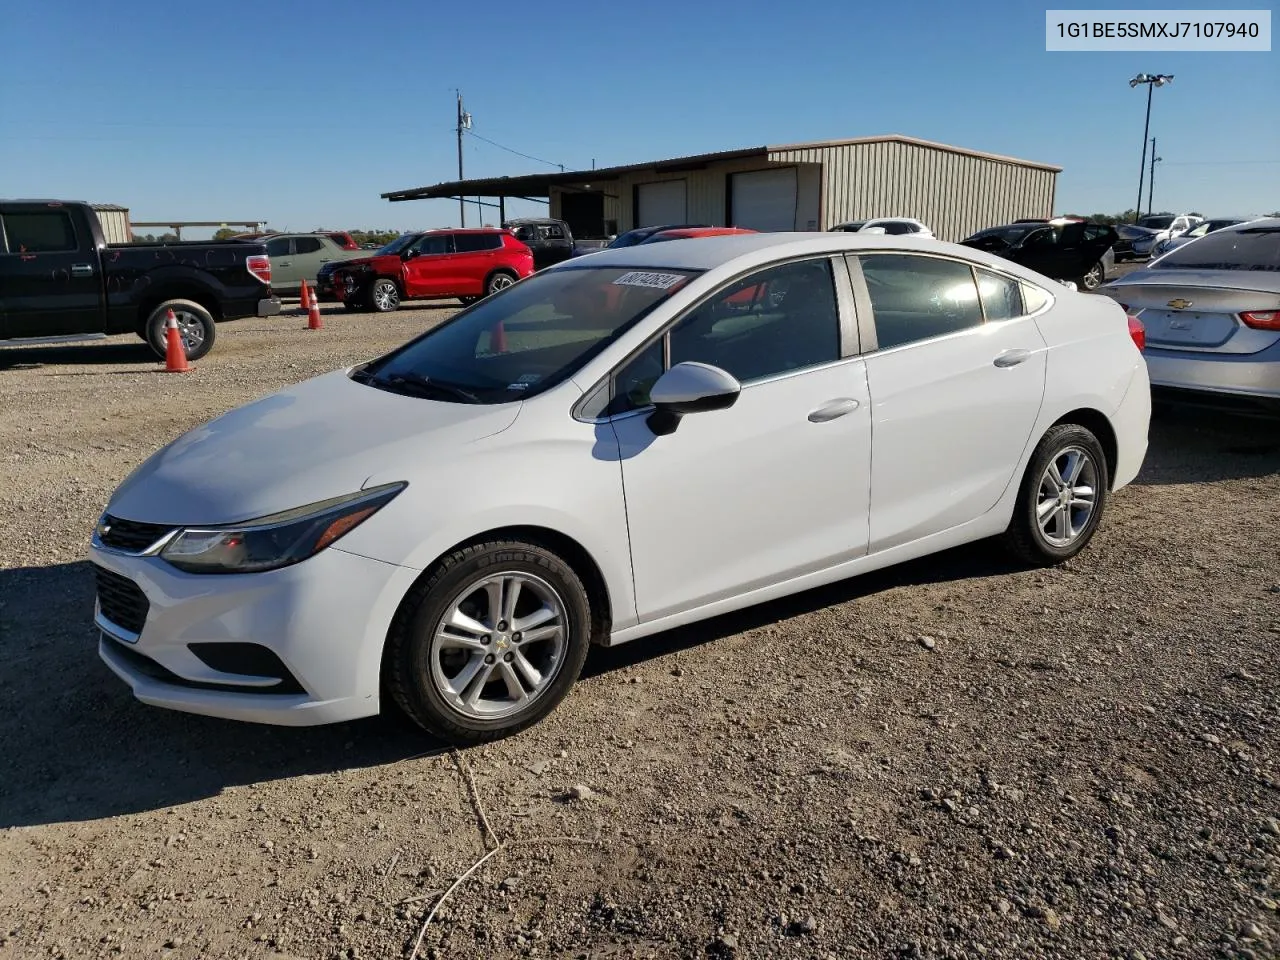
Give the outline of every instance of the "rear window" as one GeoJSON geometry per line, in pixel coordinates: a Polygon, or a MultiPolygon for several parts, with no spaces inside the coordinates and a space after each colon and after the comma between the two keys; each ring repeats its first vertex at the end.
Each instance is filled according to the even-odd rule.
{"type": "Polygon", "coordinates": [[[1138,221],[1138,226],[1156,230],[1161,230],[1169,228],[1173,223],[1175,217],[1171,215],[1145,217],[1138,221]]]}
{"type": "Polygon", "coordinates": [[[38,253],[72,251],[77,249],[75,231],[69,214],[63,211],[39,211],[6,214],[3,219],[10,253],[38,253]]]}
{"type": "Polygon", "coordinates": [[[488,234],[472,234],[460,233],[454,235],[455,250],[459,253],[474,252],[499,249],[502,245],[502,236],[496,233],[488,234]]]}
{"type": "Polygon", "coordinates": [[[1194,242],[1179,247],[1150,266],[1150,269],[1225,270],[1280,272],[1280,225],[1237,229],[1226,229],[1210,233],[1194,242]]]}
{"type": "Polygon", "coordinates": [[[300,237],[295,239],[295,252],[300,255],[319,251],[322,247],[322,243],[318,238],[312,237],[300,237]]]}

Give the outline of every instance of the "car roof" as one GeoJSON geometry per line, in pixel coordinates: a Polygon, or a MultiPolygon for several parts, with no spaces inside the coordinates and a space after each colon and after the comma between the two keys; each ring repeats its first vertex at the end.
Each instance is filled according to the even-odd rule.
{"type": "Polygon", "coordinates": [[[912,235],[895,236],[840,232],[766,232],[693,238],[621,248],[605,248],[585,258],[574,258],[547,268],[544,272],[552,270],[621,267],[641,269],[661,268],[708,271],[739,261],[743,269],[793,256],[832,254],[846,252],[876,252],[932,253],[963,258],[1043,285],[1043,278],[1018,265],[970,247],[912,235]]]}
{"type": "Polygon", "coordinates": [[[504,228],[485,227],[477,228],[463,228],[435,228],[416,232],[421,235],[432,234],[441,234],[445,233],[452,234],[504,234],[510,232],[504,228]]]}

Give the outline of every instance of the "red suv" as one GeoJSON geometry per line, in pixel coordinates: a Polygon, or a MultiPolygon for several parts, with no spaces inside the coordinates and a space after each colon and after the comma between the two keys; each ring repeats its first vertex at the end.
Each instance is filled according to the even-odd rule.
{"type": "Polygon", "coordinates": [[[368,309],[379,313],[396,310],[402,300],[460,298],[465,305],[494,293],[533,273],[532,251],[506,230],[490,229],[446,229],[404,234],[368,257],[337,261],[322,265],[317,277],[317,291],[321,302],[342,302],[349,310],[368,309]]]}

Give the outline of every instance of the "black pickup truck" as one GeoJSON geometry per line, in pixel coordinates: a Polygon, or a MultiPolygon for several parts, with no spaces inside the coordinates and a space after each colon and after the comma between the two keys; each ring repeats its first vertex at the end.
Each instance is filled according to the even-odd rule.
{"type": "Polygon", "coordinates": [[[0,201],[0,346],[39,342],[70,342],[132,332],[144,339],[159,356],[165,355],[165,321],[168,309],[174,310],[190,360],[205,356],[213,345],[217,322],[253,316],[278,315],[281,301],[271,293],[271,265],[263,243],[240,240],[151,244],[107,244],[95,211],[84,202],[36,200],[0,201]]]}

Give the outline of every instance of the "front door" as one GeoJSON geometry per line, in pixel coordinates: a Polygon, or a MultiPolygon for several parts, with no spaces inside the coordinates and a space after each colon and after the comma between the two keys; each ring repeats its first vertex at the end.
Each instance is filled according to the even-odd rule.
{"type": "Polygon", "coordinates": [[[450,275],[451,271],[450,259],[454,251],[451,234],[428,234],[416,241],[407,251],[408,255],[404,262],[404,280],[406,297],[432,297],[453,295],[452,288],[455,281],[450,275]]]}
{"type": "Polygon", "coordinates": [[[289,237],[274,237],[265,240],[266,252],[271,262],[273,289],[278,292],[298,292],[303,274],[293,259],[293,239],[289,237]]]}
{"type": "Polygon", "coordinates": [[[947,258],[902,254],[866,254],[853,258],[855,282],[862,273],[872,309],[876,350],[865,357],[872,410],[873,441],[870,500],[870,550],[874,553],[959,526],[992,510],[1008,487],[1040,412],[1047,364],[1046,345],[1033,320],[1026,318],[1019,281],[947,258]]]}
{"type": "Polygon", "coordinates": [[[41,337],[104,332],[105,326],[99,259],[90,236],[79,236],[67,210],[42,207],[12,210],[3,216],[5,244],[0,245],[0,317],[4,317],[0,335],[6,338],[41,337]]]}
{"type": "Polygon", "coordinates": [[[864,365],[841,325],[831,261],[822,257],[769,268],[734,283],[684,316],[668,332],[669,364],[700,360],[731,372],[744,385],[736,404],[727,410],[685,416],[674,433],[657,437],[648,427],[647,391],[664,367],[662,339],[654,343],[618,372],[614,385],[613,427],[619,442],[639,620],[645,622],[832,566],[866,553],[871,442],[869,400],[864,365]]]}

